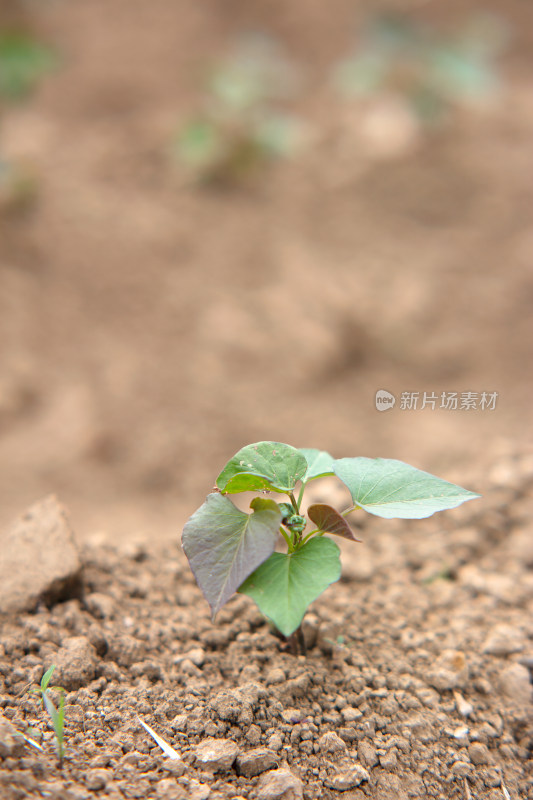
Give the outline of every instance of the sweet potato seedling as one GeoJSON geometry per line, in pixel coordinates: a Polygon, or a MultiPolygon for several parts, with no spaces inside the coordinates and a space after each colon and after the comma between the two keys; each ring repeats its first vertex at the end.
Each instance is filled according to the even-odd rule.
{"type": "Polygon", "coordinates": [[[194,180],[206,184],[235,184],[275,160],[291,157],[297,151],[302,139],[303,127],[298,119],[287,112],[286,105],[294,89],[295,73],[293,66],[284,56],[276,41],[264,36],[249,36],[240,41],[228,58],[214,67],[207,83],[204,101],[197,113],[180,129],[175,145],[177,159],[194,180]]]}
{"type": "Polygon", "coordinates": [[[441,510],[453,508],[479,495],[397,460],[365,457],[335,459],[329,453],[315,449],[297,449],[286,444],[266,441],[248,445],[237,452],[219,474],[214,490],[186,523],[182,536],[183,547],[195,577],[211,608],[213,618],[236,591],[251,596],[262,612],[285,637],[290,637],[298,630],[308,606],[331,584],[341,578],[340,548],[326,534],[357,542],[345,515],[359,509],[386,519],[397,518],[421,519],[441,510]],[[306,517],[302,512],[302,501],[309,482],[325,476],[336,476],[350,490],[353,506],[341,513],[330,505],[319,503],[309,505],[306,517]],[[250,504],[251,514],[240,511],[228,496],[242,492],[257,492],[250,504]],[[280,533],[286,543],[286,552],[275,552],[280,533]],[[265,494],[287,495],[288,500],[279,503],[265,494]]]}
{"type": "Polygon", "coordinates": [[[30,690],[33,693],[40,695],[43,705],[46,709],[51,719],[56,741],[56,747],[59,765],[62,770],[64,754],[64,737],[65,691],[62,687],[56,686],[50,686],[50,681],[55,670],[55,665],[53,665],[43,674],[39,687],[35,687],[30,690]],[[50,694],[52,689],[60,693],[59,707],[57,709],[50,694]]]}

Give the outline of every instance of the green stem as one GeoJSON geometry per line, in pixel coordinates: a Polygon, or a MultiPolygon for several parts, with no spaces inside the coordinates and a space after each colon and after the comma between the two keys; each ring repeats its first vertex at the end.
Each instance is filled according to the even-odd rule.
{"type": "Polygon", "coordinates": [[[302,484],[299,493],[297,505],[298,509],[301,507],[303,496],[306,486],[303,482],[302,484]]]}
{"type": "Polygon", "coordinates": [[[343,517],[356,510],[360,510],[361,508],[360,506],[356,505],[354,505],[354,506],[347,509],[341,512],[340,512],[343,517]]]}
{"type": "Polygon", "coordinates": [[[294,509],[296,514],[299,514],[299,503],[297,503],[296,499],[293,492],[289,492],[289,497],[291,501],[291,503],[294,509]]]}
{"type": "Polygon", "coordinates": [[[313,536],[318,533],[319,533],[320,528],[319,530],[318,528],[313,530],[305,536],[301,542],[302,547],[312,536],[313,536]]]}
{"type": "Polygon", "coordinates": [[[280,525],[280,532],[284,538],[287,544],[288,548],[288,552],[291,553],[294,551],[293,543],[290,537],[280,525]]]}

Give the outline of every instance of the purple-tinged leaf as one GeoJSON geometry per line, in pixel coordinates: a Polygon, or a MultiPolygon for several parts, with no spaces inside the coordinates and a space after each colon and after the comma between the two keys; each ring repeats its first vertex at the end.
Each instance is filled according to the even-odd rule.
{"type": "Polygon", "coordinates": [[[315,523],[320,531],[333,534],[356,542],[360,541],[355,537],[349,524],[342,515],[331,506],[320,503],[309,505],[307,512],[308,517],[315,523]]]}
{"type": "Polygon", "coordinates": [[[205,502],[191,517],[185,525],[182,536],[182,545],[198,584],[211,608],[213,618],[248,576],[273,553],[277,541],[282,514],[274,500],[255,498],[252,502],[253,514],[247,514],[241,511],[225,496],[217,492],[209,494],[205,502]]]}

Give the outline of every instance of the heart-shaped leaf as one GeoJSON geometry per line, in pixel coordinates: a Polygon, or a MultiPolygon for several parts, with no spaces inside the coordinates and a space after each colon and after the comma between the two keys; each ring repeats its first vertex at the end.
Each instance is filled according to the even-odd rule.
{"type": "Polygon", "coordinates": [[[361,458],[343,458],[334,462],[334,472],[345,484],[351,493],[354,504],[372,514],[385,518],[401,518],[418,519],[428,517],[437,511],[454,508],[464,502],[481,496],[428,473],[417,469],[398,460],[375,458],[361,458]]]}
{"type": "Polygon", "coordinates": [[[274,553],[252,573],[240,587],[238,591],[251,597],[257,604],[264,615],[270,619],[281,633],[288,636],[298,628],[309,604],[315,600],[329,585],[339,579],[341,571],[338,546],[330,539],[319,537],[314,537],[292,554],[274,553]]]}
{"type": "Polygon", "coordinates": [[[236,453],[234,457],[228,462],[217,478],[216,485],[221,492],[232,493],[267,490],[283,493],[290,493],[307,470],[307,461],[300,451],[286,444],[267,441],[246,446],[236,453]]]}
{"type": "Polygon", "coordinates": [[[304,456],[308,465],[306,472],[302,480],[303,484],[311,480],[328,475],[334,475],[333,465],[335,460],[328,452],[310,448],[308,449],[303,448],[299,450],[304,456]]]}
{"type": "Polygon", "coordinates": [[[264,498],[255,498],[252,502],[253,513],[249,515],[236,508],[230,499],[218,493],[210,493],[203,504],[191,517],[185,525],[182,536],[183,547],[195,577],[211,608],[213,618],[247,577],[272,554],[278,537],[281,515],[277,504],[272,500],[264,498]]]}
{"type": "Polygon", "coordinates": [[[354,535],[350,526],[344,517],[335,509],[327,504],[318,503],[308,506],[307,513],[309,519],[315,523],[320,531],[333,534],[356,542],[360,542],[354,535]]]}

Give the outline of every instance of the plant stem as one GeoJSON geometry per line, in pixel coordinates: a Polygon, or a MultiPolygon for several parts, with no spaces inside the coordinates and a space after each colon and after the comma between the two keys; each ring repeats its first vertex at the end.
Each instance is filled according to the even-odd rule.
{"type": "Polygon", "coordinates": [[[293,492],[291,491],[289,494],[290,499],[296,514],[299,514],[299,503],[297,502],[293,492]]]}
{"type": "Polygon", "coordinates": [[[305,656],[307,655],[307,649],[306,645],[305,638],[301,624],[297,629],[296,633],[297,635],[300,649],[300,653],[305,656]]]}
{"type": "Polygon", "coordinates": [[[300,545],[304,545],[310,538],[318,533],[319,533],[319,529],[317,528],[309,532],[302,540],[300,545]]]}
{"type": "Polygon", "coordinates": [[[287,544],[289,554],[290,553],[294,551],[293,543],[290,537],[280,525],[280,532],[284,538],[287,544]]]}
{"type": "Polygon", "coordinates": [[[345,510],[341,512],[340,512],[343,517],[356,510],[359,510],[361,507],[357,505],[355,505],[345,510]]]}
{"type": "Polygon", "coordinates": [[[297,641],[295,636],[295,632],[294,632],[287,638],[287,642],[290,648],[291,654],[294,656],[298,655],[297,648],[297,641]]]}
{"type": "Polygon", "coordinates": [[[307,651],[304,634],[301,625],[300,625],[287,639],[291,652],[293,656],[303,655],[305,656],[307,655],[307,651]]]}

